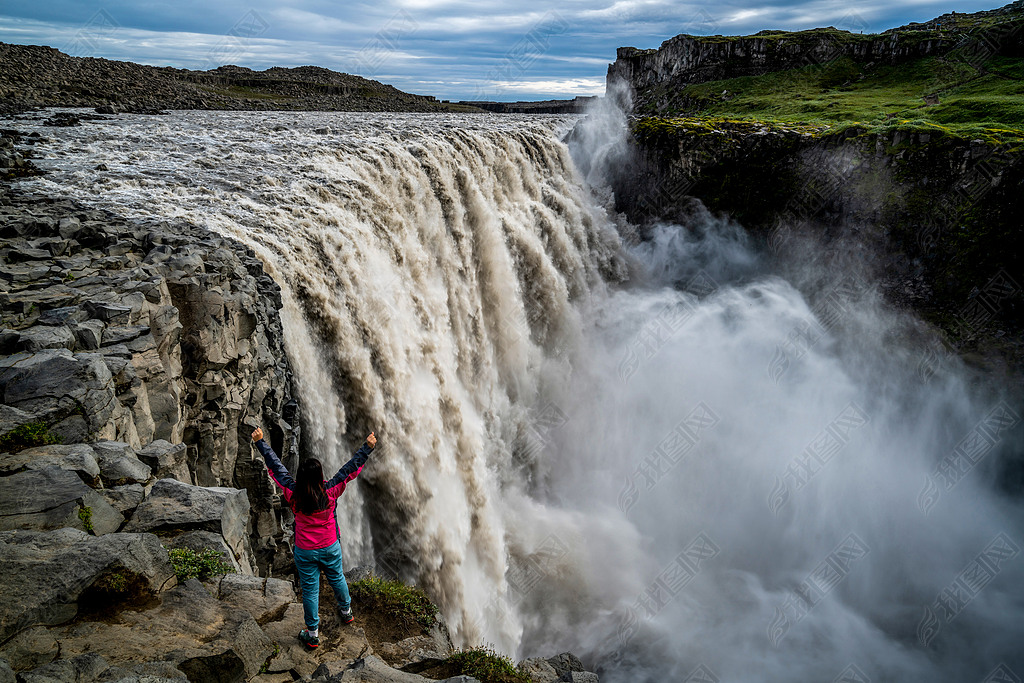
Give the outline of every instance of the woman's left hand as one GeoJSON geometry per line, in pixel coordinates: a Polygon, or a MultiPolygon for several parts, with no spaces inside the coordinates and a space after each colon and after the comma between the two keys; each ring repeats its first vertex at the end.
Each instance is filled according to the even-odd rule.
{"type": "Polygon", "coordinates": [[[257,427],[252,434],[252,438],[254,442],[260,441],[264,437],[262,428],[257,427]]]}

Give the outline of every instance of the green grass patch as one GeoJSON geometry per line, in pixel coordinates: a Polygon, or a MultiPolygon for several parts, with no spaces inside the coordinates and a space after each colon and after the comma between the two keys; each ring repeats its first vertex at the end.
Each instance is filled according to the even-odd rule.
{"type": "Polygon", "coordinates": [[[78,516],[83,523],[84,530],[90,533],[94,533],[94,528],[92,522],[92,510],[90,506],[79,507],[78,516]]]}
{"type": "Polygon", "coordinates": [[[660,109],[651,104],[641,106],[637,113],[682,118],[727,119],[827,128],[832,132],[856,125],[873,131],[909,124],[941,126],[943,134],[1006,141],[1024,140],[1024,59],[1013,57],[994,57],[976,66],[954,59],[931,57],[896,65],[867,65],[845,57],[827,63],[759,75],[712,81],[680,87],[660,86],[641,100],[661,102],[660,109]]]}
{"type": "Polygon", "coordinates": [[[14,453],[29,448],[61,443],[61,437],[51,434],[46,424],[42,422],[32,422],[17,427],[0,436],[0,451],[14,453]]]}
{"type": "Polygon", "coordinates": [[[406,628],[418,627],[425,633],[434,625],[438,609],[420,588],[407,585],[399,581],[393,581],[374,576],[353,582],[349,586],[353,600],[358,600],[365,608],[384,615],[406,628]]]}
{"type": "Polygon", "coordinates": [[[445,674],[449,676],[467,675],[475,678],[484,683],[530,683],[531,679],[528,675],[517,669],[511,659],[487,647],[476,647],[469,649],[457,651],[445,659],[444,666],[445,674]]]}
{"type": "Polygon", "coordinates": [[[205,549],[198,552],[187,548],[176,548],[168,550],[171,563],[180,584],[192,578],[203,580],[212,576],[234,572],[233,566],[223,561],[221,553],[214,549],[205,549]]]}

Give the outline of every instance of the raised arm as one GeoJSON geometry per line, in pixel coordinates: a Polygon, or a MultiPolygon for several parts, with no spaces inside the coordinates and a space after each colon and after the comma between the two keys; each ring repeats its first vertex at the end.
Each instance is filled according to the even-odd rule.
{"type": "Polygon", "coordinates": [[[272,478],[279,487],[284,491],[286,499],[290,500],[291,495],[295,488],[295,483],[287,469],[280,460],[269,444],[263,440],[263,432],[261,428],[257,428],[252,435],[255,445],[263,457],[269,472],[272,478]]]}
{"type": "Polygon", "coordinates": [[[346,484],[358,475],[368,458],[376,443],[376,439],[375,435],[372,431],[362,446],[357,450],[353,456],[327,483],[325,487],[328,491],[338,485],[346,484]]]}

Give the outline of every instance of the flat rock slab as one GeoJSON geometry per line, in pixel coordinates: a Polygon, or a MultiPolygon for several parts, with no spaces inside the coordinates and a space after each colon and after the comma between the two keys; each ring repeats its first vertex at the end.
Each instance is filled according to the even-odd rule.
{"type": "Polygon", "coordinates": [[[75,617],[79,609],[78,600],[98,581],[115,575],[130,577],[141,589],[155,593],[167,584],[174,576],[168,555],[155,536],[148,534],[111,533],[98,538],[75,529],[65,528],[50,532],[28,531],[4,531],[0,533],[0,589],[0,642],[32,626],[61,624],[75,617]]]}

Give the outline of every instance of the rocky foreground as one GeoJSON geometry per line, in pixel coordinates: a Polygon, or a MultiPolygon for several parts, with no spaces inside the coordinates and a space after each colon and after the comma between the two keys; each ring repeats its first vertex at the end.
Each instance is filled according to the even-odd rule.
{"type": "MultiPolygon", "coordinates": [[[[303,625],[301,602],[291,579],[290,518],[251,448],[249,434],[258,421],[291,468],[297,463],[300,432],[282,340],[279,289],[249,250],[191,224],[138,222],[65,199],[27,195],[0,181],[0,567],[0,683],[219,681],[364,681],[410,683],[433,680],[417,673],[438,669],[453,649],[444,624],[384,637],[370,627],[375,616],[355,603],[357,622],[348,628],[339,624],[325,585],[320,648],[308,653],[295,637],[303,625]],[[179,580],[170,554],[183,550],[214,553],[229,573],[179,580]]],[[[522,661],[519,671],[537,683],[598,680],[573,656],[522,661]]],[[[8,180],[40,173],[31,163],[31,146],[43,140],[6,130],[0,138],[0,169],[8,180]]],[[[358,567],[349,579],[365,578],[371,570],[358,567]]]]}

